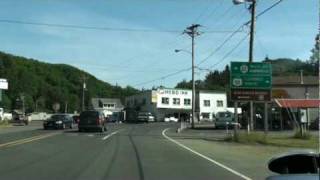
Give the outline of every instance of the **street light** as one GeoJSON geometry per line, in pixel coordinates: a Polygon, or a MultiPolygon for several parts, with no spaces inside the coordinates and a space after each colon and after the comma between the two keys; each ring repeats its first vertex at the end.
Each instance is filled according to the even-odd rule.
{"type": "MultiPolygon", "coordinates": [[[[242,4],[247,2],[251,3],[249,9],[251,12],[251,16],[250,33],[249,50],[249,63],[252,63],[253,61],[253,52],[254,38],[255,20],[255,12],[256,4],[257,0],[233,0],[233,3],[236,5],[242,4]]],[[[253,101],[250,101],[250,124],[252,127],[250,128],[249,128],[250,126],[248,126],[248,132],[249,134],[249,129],[254,129],[253,128],[253,101]]],[[[235,104],[237,103],[236,101],[235,104]]],[[[249,123],[247,124],[249,125],[249,123]]],[[[265,105],[266,107],[266,104],[265,105]]]]}
{"type": "Polygon", "coordinates": [[[248,2],[252,4],[250,5],[249,9],[251,12],[251,18],[250,33],[249,56],[249,62],[253,62],[253,46],[254,38],[255,22],[255,17],[256,1],[258,0],[233,0],[233,3],[236,5],[242,4],[248,2]]]}
{"type": "Polygon", "coordinates": [[[191,56],[192,53],[190,51],[182,49],[175,49],[175,51],[174,49],[175,53],[184,52],[189,53],[191,56]]]}
{"type": "MultiPolygon", "coordinates": [[[[181,52],[185,52],[190,54],[192,58],[192,115],[191,124],[191,128],[194,128],[194,124],[195,110],[195,89],[194,74],[194,67],[195,69],[194,62],[194,51],[191,52],[183,49],[175,49],[175,50],[176,53],[181,52]]],[[[181,131],[182,129],[182,122],[181,124],[181,131]]]]}

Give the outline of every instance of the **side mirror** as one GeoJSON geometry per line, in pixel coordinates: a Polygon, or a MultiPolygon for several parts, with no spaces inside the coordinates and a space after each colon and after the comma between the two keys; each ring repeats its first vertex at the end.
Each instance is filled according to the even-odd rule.
{"type": "Polygon", "coordinates": [[[312,151],[308,151],[304,152],[297,152],[285,154],[271,159],[268,164],[268,168],[273,172],[280,174],[315,174],[320,173],[320,159],[319,154],[316,153],[312,151]]]}

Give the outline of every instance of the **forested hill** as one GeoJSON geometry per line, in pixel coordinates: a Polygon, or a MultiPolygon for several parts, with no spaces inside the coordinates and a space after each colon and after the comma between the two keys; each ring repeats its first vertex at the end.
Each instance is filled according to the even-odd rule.
{"type": "Polygon", "coordinates": [[[85,102],[88,106],[91,97],[119,97],[123,99],[126,96],[134,94],[138,91],[131,87],[122,88],[118,86],[113,86],[108,83],[104,82],[85,72],[69,65],[61,64],[53,64],[45,63],[35,60],[16,56],[0,52],[0,78],[4,78],[8,79],[9,85],[9,89],[3,92],[2,100],[0,103],[6,110],[10,110],[20,108],[22,103],[18,100],[23,96],[25,100],[25,104],[26,110],[30,112],[35,111],[52,111],[52,107],[53,103],[59,103],[62,111],[64,111],[65,105],[67,102],[68,112],[72,112],[81,109],[82,89],[82,82],[83,77],[86,77],[87,90],[85,92],[85,102]]]}

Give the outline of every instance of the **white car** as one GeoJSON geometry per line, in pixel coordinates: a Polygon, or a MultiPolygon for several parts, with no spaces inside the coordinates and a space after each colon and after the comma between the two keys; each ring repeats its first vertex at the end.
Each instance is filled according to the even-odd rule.
{"type": "Polygon", "coordinates": [[[166,122],[178,122],[178,118],[173,117],[175,116],[171,116],[169,117],[165,117],[164,120],[166,122]]]}

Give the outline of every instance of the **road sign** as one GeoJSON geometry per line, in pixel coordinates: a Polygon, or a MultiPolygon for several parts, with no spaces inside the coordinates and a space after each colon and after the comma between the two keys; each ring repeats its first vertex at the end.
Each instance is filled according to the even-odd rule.
{"type": "Polygon", "coordinates": [[[271,101],[271,92],[270,90],[260,89],[231,89],[231,99],[234,101],[267,101],[271,101]]]}
{"type": "Polygon", "coordinates": [[[271,64],[267,63],[259,63],[237,62],[231,62],[231,76],[230,80],[231,88],[234,89],[271,89],[272,83],[272,75],[271,64]]]}
{"type": "Polygon", "coordinates": [[[8,84],[7,79],[0,79],[0,89],[8,90],[6,89],[8,89],[8,84]]]}
{"type": "Polygon", "coordinates": [[[231,100],[236,101],[270,101],[271,99],[272,77],[272,73],[271,64],[258,62],[253,63],[245,62],[231,62],[231,76],[230,80],[231,94],[231,100]]]}

